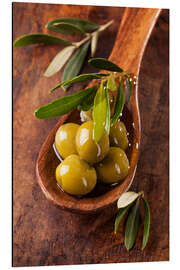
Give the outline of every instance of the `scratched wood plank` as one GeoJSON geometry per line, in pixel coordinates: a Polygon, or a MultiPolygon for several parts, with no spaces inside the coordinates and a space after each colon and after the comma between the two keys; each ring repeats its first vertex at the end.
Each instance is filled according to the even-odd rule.
{"type": "MultiPolygon", "coordinates": [[[[169,259],[169,162],[168,145],[169,134],[168,130],[169,126],[169,87],[168,76],[169,50],[168,46],[169,18],[168,10],[164,10],[158,20],[145,52],[140,73],[139,94],[142,128],[141,152],[136,175],[131,189],[135,191],[144,190],[151,207],[151,217],[152,215],[150,238],[146,249],[142,253],[141,248],[142,229],[141,227],[135,247],[128,253],[123,243],[122,225],[116,237],[113,233],[114,217],[96,228],[98,215],[78,215],[63,211],[46,200],[37,183],[35,172],[35,163],[42,143],[58,119],[39,120],[34,118],[33,113],[34,109],[56,97],[65,94],[61,92],[48,95],[48,90],[60,80],[61,74],[59,73],[50,79],[43,77],[43,72],[54,55],[61,49],[57,46],[33,46],[15,49],[13,53],[13,101],[14,105],[13,136],[14,145],[13,164],[13,266],[27,266],[104,263],[150,261],[164,261],[169,259]]],[[[116,22],[102,36],[102,42],[97,51],[96,57],[108,57],[111,51],[115,37],[124,9],[119,7],[100,7],[60,5],[13,3],[13,40],[20,35],[31,32],[47,32],[44,27],[45,23],[49,20],[58,17],[79,17],[88,19],[102,24],[113,18],[116,22]]],[[[82,72],[90,72],[94,70],[86,65],[82,72]]],[[[104,214],[107,215],[113,209],[107,209],[104,214]]],[[[77,90],[76,86],[71,89],[71,93],[77,90]]]]}

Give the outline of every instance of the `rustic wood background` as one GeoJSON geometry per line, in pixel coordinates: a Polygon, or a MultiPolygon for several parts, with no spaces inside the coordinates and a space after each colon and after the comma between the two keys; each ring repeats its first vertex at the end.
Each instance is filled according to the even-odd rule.
{"type": "MultiPolygon", "coordinates": [[[[123,243],[123,230],[122,225],[116,237],[113,232],[114,217],[96,228],[96,221],[99,215],[78,215],[63,211],[46,199],[37,183],[35,171],[35,163],[42,144],[49,132],[58,119],[38,120],[32,115],[35,108],[50,101],[54,98],[65,94],[59,91],[50,96],[47,91],[61,79],[60,73],[51,78],[46,78],[42,75],[50,61],[60,49],[58,46],[32,46],[13,49],[13,266],[35,266],[77,264],[158,261],[164,261],[169,260],[169,148],[168,142],[169,132],[169,32],[169,10],[163,10],[155,26],[144,55],[140,72],[139,95],[142,129],[141,151],[136,175],[131,190],[137,191],[144,190],[151,209],[151,226],[149,242],[145,250],[141,251],[142,228],[141,226],[135,246],[131,251],[127,252],[123,243]]],[[[59,17],[79,17],[88,19],[102,24],[114,18],[115,23],[102,34],[96,54],[97,57],[109,57],[124,8],[118,7],[55,5],[41,4],[13,3],[13,40],[23,34],[33,32],[47,32],[44,26],[48,20],[59,17]]],[[[95,71],[86,65],[82,72],[90,72],[95,71]]],[[[77,91],[76,85],[70,92],[77,91]]]]}

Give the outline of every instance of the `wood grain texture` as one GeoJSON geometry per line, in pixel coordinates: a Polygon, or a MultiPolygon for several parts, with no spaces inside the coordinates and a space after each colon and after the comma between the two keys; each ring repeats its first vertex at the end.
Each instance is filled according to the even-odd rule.
{"type": "MultiPolygon", "coordinates": [[[[111,205],[116,204],[116,202],[123,192],[126,192],[130,187],[133,181],[137,165],[140,143],[141,132],[140,125],[140,118],[138,102],[138,78],[140,66],[145,47],[160,12],[160,10],[156,9],[132,8],[125,8],[115,41],[115,44],[109,58],[114,61],[125,70],[127,69],[132,70],[136,76],[136,84],[133,90],[132,96],[127,108],[123,110],[123,116],[122,121],[126,124],[127,131],[130,135],[129,142],[131,146],[128,150],[127,154],[130,166],[129,172],[126,178],[118,185],[110,189],[105,188],[105,192],[95,192],[101,187],[97,185],[93,191],[94,195],[89,194],[80,199],[63,192],[57,185],[54,179],[54,172],[59,162],[52,148],[56,132],[59,127],[66,122],[70,122],[81,123],[80,120],[79,112],[75,110],[61,118],[49,134],[40,151],[36,165],[37,178],[41,188],[47,199],[61,207],[64,210],[70,210],[79,213],[88,213],[97,212],[111,205]]],[[[92,87],[93,82],[91,82],[87,87],[92,87]]]]}
{"type": "MultiPolygon", "coordinates": [[[[56,97],[65,94],[60,91],[49,96],[47,91],[58,82],[61,74],[56,75],[50,79],[44,78],[43,73],[51,59],[60,49],[56,46],[33,46],[15,49],[13,53],[13,108],[14,112],[13,125],[13,139],[14,143],[13,162],[13,265],[18,266],[52,265],[75,264],[131,262],[144,261],[163,261],[169,259],[169,179],[168,175],[169,161],[168,149],[169,125],[169,103],[168,65],[169,60],[168,35],[169,31],[168,18],[168,10],[164,10],[158,20],[145,52],[140,72],[139,83],[139,98],[142,128],[141,151],[136,174],[131,190],[138,191],[143,189],[151,206],[151,223],[150,238],[146,248],[142,253],[141,248],[142,227],[140,230],[135,247],[128,253],[123,245],[122,226],[116,236],[113,233],[114,218],[110,213],[115,213],[116,209],[106,209],[101,215],[101,220],[98,215],[79,215],[63,211],[48,201],[41,191],[36,179],[35,170],[35,163],[42,144],[49,132],[59,119],[38,120],[33,117],[34,109],[56,97]]],[[[101,35],[102,40],[96,54],[97,57],[108,57],[111,51],[124,8],[116,8],[81,6],[13,3],[13,40],[20,35],[31,32],[47,32],[44,27],[45,23],[49,20],[58,17],[77,17],[86,18],[101,24],[115,18],[115,24],[101,35]]],[[[91,72],[95,70],[86,65],[82,72],[91,72]]],[[[70,92],[76,91],[79,87],[74,86],[70,92]]]]}

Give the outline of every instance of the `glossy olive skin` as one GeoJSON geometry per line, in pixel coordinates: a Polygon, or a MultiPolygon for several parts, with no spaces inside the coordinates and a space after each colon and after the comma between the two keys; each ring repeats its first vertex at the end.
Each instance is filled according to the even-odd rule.
{"type": "Polygon", "coordinates": [[[92,164],[99,162],[106,156],[109,150],[109,138],[106,132],[105,131],[103,135],[99,142],[97,144],[93,139],[93,122],[92,120],[84,123],[80,126],[77,132],[76,137],[76,148],[78,153],[81,158],[88,162],[92,164]]]}
{"type": "Polygon", "coordinates": [[[55,144],[58,151],[60,155],[63,159],[67,157],[72,154],[76,154],[77,153],[76,149],[75,140],[76,134],[79,127],[79,125],[74,123],[67,123],[63,125],[57,130],[55,137],[55,144]]]}
{"type": "Polygon", "coordinates": [[[56,169],[56,179],[58,183],[62,188],[64,191],[72,195],[84,195],[92,191],[96,184],[97,178],[96,172],[94,168],[89,165],[88,163],[83,160],[77,155],[73,154],[73,155],[68,156],[65,160],[60,163],[56,169]]]}
{"type": "Polygon", "coordinates": [[[128,146],[129,143],[127,135],[127,131],[125,126],[123,122],[121,121],[116,121],[114,125],[110,127],[110,144],[111,146],[115,146],[119,147],[124,150],[126,150],[128,146]]]}
{"type": "Polygon", "coordinates": [[[109,153],[108,154],[103,161],[96,165],[96,169],[98,178],[99,181],[110,184],[122,181],[128,174],[129,166],[129,162],[125,152],[121,149],[118,147],[110,147],[109,153]]]}

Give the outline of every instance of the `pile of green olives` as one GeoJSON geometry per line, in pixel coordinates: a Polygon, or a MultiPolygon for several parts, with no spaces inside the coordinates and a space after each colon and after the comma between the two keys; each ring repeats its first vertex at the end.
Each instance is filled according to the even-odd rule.
{"type": "MultiPolygon", "coordinates": [[[[122,121],[119,120],[111,127],[109,137],[106,131],[98,143],[95,142],[93,138],[93,120],[88,118],[89,119],[80,125],[73,123],[67,123],[61,126],[57,131],[55,137],[55,145],[58,152],[63,159],[63,161],[56,167],[56,181],[64,191],[72,195],[84,195],[89,193],[95,188],[97,181],[100,183],[111,184],[120,182],[128,175],[129,167],[129,162],[125,152],[129,144],[127,132],[125,125],[122,121]]],[[[89,113],[89,117],[91,117],[91,113],[89,113]]]]}

